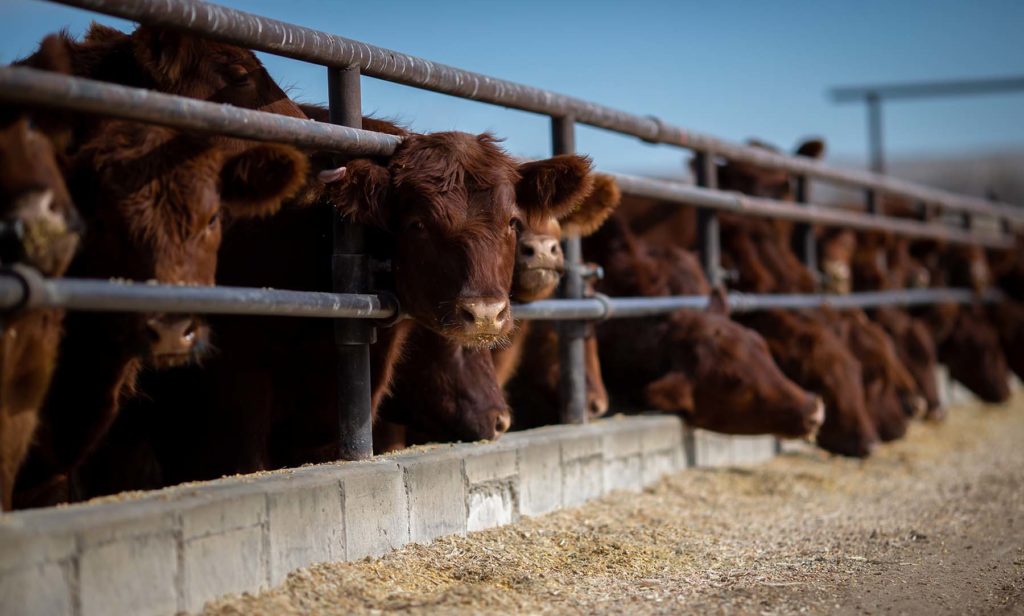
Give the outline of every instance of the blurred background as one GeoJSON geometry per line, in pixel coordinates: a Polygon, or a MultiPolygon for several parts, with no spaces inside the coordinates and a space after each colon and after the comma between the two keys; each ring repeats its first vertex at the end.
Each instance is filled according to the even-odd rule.
{"type": "MultiPolygon", "coordinates": [[[[321,0],[218,0],[223,4],[478,72],[571,95],[635,113],[655,115],[680,126],[738,142],[754,136],[788,150],[806,136],[826,138],[830,164],[867,167],[866,114],[864,104],[835,104],[826,92],[836,86],[1024,75],[1024,3],[1017,0],[952,1],[930,0],[835,2],[687,2],[662,0],[492,3],[466,0],[349,2],[321,0]]],[[[981,196],[992,190],[1002,200],[1024,205],[1024,91],[892,102],[884,104],[884,134],[888,171],[894,175],[981,196]]],[[[504,137],[511,153],[526,156],[548,155],[548,119],[368,79],[363,82],[364,112],[397,120],[419,131],[443,130],[490,131],[504,137]]],[[[32,52],[44,35],[62,28],[80,36],[96,15],[36,0],[0,0],[0,62],[6,63],[32,52]]],[[[603,169],[662,177],[689,177],[678,151],[580,126],[577,137],[578,151],[590,153],[603,169]]],[[[269,72],[297,101],[327,102],[325,69],[263,54],[269,72]]],[[[132,23],[99,16],[100,21],[130,31],[132,23]]],[[[819,200],[843,198],[835,193],[815,195],[819,200]]]]}

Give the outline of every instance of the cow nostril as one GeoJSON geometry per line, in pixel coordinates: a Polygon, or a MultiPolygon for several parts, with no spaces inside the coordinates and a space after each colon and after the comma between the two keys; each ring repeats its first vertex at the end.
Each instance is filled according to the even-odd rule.
{"type": "Polygon", "coordinates": [[[553,243],[550,250],[551,254],[557,256],[560,252],[560,247],[558,243],[553,243]]]}
{"type": "Polygon", "coordinates": [[[496,436],[503,434],[510,428],[511,422],[509,411],[505,410],[497,414],[495,422],[495,432],[496,436]]]}
{"type": "Polygon", "coordinates": [[[534,247],[528,244],[523,244],[520,248],[520,254],[525,257],[530,257],[534,256],[535,252],[534,247]]]}
{"type": "Polygon", "coordinates": [[[476,322],[476,317],[475,313],[471,310],[464,307],[459,309],[459,318],[465,322],[472,324],[476,322]]]}
{"type": "Polygon", "coordinates": [[[510,316],[510,307],[507,302],[504,307],[498,314],[496,320],[499,324],[505,322],[510,316]]]}

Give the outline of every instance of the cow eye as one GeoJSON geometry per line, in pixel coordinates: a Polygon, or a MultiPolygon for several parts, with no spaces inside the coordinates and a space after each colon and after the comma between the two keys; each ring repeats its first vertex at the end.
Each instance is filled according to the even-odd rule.
{"type": "Polygon", "coordinates": [[[247,68],[240,64],[233,64],[228,67],[227,72],[227,78],[230,83],[237,86],[245,85],[249,83],[249,72],[247,68]]]}
{"type": "Polygon", "coordinates": [[[509,228],[517,233],[522,233],[524,226],[522,221],[518,216],[513,216],[509,222],[509,228]]]}
{"type": "Polygon", "coordinates": [[[414,219],[406,224],[406,229],[410,231],[417,232],[421,232],[425,230],[425,226],[423,222],[418,219],[414,219]]]}
{"type": "Polygon", "coordinates": [[[207,225],[208,228],[214,228],[220,220],[221,216],[219,211],[213,214],[209,219],[207,225]]]}

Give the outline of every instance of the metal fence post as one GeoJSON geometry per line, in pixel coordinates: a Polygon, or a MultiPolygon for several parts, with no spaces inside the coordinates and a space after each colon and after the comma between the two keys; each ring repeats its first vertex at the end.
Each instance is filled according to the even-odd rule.
{"type": "Polygon", "coordinates": [[[877,173],[885,173],[882,116],[882,98],[877,92],[869,92],[865,97],[868,119],[868,134],[871,170],[877,173]]]}
{"type": "MultiPolygon", "coordinates": [[[[560,385],[560,396],[561,400],[560,419],[563,424],[582,424],[587,422],[586,402],[585,351],[585,323],[581,321],[564,321],[559,323],[560,385]]],[[[582,260],[581,240],[578,234],[571,234],[562,240],[566,268],[561,287],[561,297],[575,300],[584,296],[584,282],[581,274],[582,260]]],[[[552,117],[552,150],[555,155],[575,153],[575,120],[573,116],[552,117]]]]}
{"type": "MultiPolygon", "coordinates": [[[[370,458],[373,454],[372,440],[371,383],[369,345],[376,339],[373,323],[365,319],[335,320],[334,335],[337,352],[336,387],[338,406],[339,458],[349,460],[370,458]]],[[[365,251],[364,233],[361,225],[349,221],[340,215],[334,215],[332,267],[333,290],[338,293],[365,293],[370,285],[369,263],[365,251]]],[[[360,73],[358,65],[342,69],[328,68],[329,111],[331,123],[357,128],[362,128],[360,73]]]]}
{"type": "MultiPolygon", "coordinates": [[[[798,255],[803,263],[817,280],[820,280],[818,268],[817,240],[815,236],[813,224],[808,223],[799,223],[795,229],[796,238],[798,249],[798,255]]],[[[796,175],[794,185],[794,193],[795,201],[802,206],[807,204],[809,196],[807,176],[796,175]]]]}
{"type": "MultiPolygon", "coordinates": [[[[720,230],[718,216],[716,211],[708,208],[697,208],[697,226],[699,249],[701,262],[707,278],[712,287],[716,287],[723,283],[723,272],[721,267],[720,244],[720,230]]],[[[695,152],[695,181],[698,186],[714,189],[718,187],[717,174],[717,168],[714,161],[714,154],[710,152],[695,152]]]]}

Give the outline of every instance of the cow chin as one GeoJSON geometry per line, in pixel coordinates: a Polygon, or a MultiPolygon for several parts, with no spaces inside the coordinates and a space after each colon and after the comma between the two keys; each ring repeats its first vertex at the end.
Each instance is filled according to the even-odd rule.
{"type": "Polygon", "coordinates": [[[561,277],[561,272],[552,268],[532,268],[516,273],[516,288],[513,294],[517,300],[526,302],[535,301],[549,297],[553,294],[557,287],[561,277]]]}

